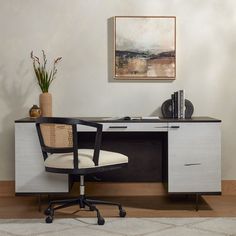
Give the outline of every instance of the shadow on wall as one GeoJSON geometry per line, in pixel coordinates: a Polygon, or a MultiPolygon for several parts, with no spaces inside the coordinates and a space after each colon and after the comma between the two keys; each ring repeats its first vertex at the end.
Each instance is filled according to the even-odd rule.
{"type": "Polygon", "coordinates": [[[113,75],[113,59],[114,53],[113,55],[114,49],[114,18],[112,17],[107,20],[107,70],[108,82],[114,82],[113,75]]]}
{"type": "Polygon", "coordinates": [[[161,107],[159,107],[155,109],[149,116],[155,116],[162,117],[162,114],[161,107]]]}
{"type": "Polygon", "coordinates": [[[24,116],[28,113],[29,108],[24,105],[29,95],[32,88],[33,82],[29,84],[24,83],[24,79],[30,71],[24,67],[24,61],[21,61],[18,66],[15,73],[16,74],[15,78],[10,78],[10,77],[5,69],[4,65],[0,65],[0,88],[1,86],[0,95],[0,99],[3,104],[1,112],[2,112],[1,117],[0,148],[1,152],[0,159],[1,165],[0,169],[1,173],[8,173],[7,176],[9,178],[14,178],[14,121],[24,116]]]}

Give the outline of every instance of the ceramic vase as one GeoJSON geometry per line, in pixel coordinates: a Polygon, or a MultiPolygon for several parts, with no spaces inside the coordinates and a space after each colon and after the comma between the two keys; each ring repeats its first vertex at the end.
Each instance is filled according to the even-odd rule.
{"type": "Polygon", "coordinates": [[[52,95],[49,93],[44,93],[40,94],[39,98],[39,102],[41,111],[41,116],[48,117],[52,117],[52,95]]]}
{"type": "Polygon", "coordinates": [[[29,114],[31,118],[36,118],[40,117],[41,113],[41,110],[37,105],[33,105],[29,111],[29,114]]]}

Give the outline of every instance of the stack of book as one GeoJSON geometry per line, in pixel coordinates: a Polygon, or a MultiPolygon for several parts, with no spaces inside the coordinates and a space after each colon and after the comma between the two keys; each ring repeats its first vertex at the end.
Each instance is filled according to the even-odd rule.
{"type": "Polygon", "coordinates": [[[171,102],[172,118],[176,118],[183,119],[185,118],[185,94],[184,90],[180,90],[175,92],[171,95],[171,102]]]}

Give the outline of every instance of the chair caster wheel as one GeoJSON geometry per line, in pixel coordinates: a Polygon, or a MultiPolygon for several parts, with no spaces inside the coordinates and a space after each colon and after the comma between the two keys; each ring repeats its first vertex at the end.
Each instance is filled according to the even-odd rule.
{"type": "Polygon", "coordinates": [[[99,226],[100,225],[104,225],[105,221],[103,217],[99,217],[97,222],[99,226]]]}
{"type": "Polygon", "coordinates": [[[45,220],[46,223],[52,223],[53,221],[53,217],[51,216],[47,216],[45,220]]]}
{"type": "Polygon", "coordinates": [[[126,215],[126,211],[123,209],[122,208],[119,212],[119,216],[121,217],[125,217],[126,215]]]}
{"type": "Polygon", "coordinates": [[[44,212],[44,213],[46,216],[53,215],[53,210],[51,208],[47,208],[44,212]]]}

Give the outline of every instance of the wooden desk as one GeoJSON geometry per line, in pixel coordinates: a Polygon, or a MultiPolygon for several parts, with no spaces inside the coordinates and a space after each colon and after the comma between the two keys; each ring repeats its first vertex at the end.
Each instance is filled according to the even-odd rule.
{"type": "MultiPolygon", "coordinates": [[[[166,169],[162,175],[162,181],[167,181],[167,186],[168,193],[205,193],[209,194],[221,192],[221,121],[219,120],[207,117],[196,117],[191,119],[177,120],[179,119],[133,120],[128,121],[120,120],[112,120],[101,118],[80,118],[87,120],[98,122],[103,124],[103,129],[104,135],[109,134],[117,135],[121,134],[125,135],[146,134],[148,138],[152,134],[164,134],[166,137],[165,149],[162,153],[163,161],[166,165],[166,169]]],[[[68,192],[69,188],[68,176],[45,172],[39,143],[34,122],[34,120],[29,118],[15,120],[15,193],[45,193],[68,192]]],[[[77,129],[82,133],[93,132],[94,130],[90,127],[81,126],[77,129]]],[[[136,145],[130,147],[135,154],[136,145]]],[[[134,154],[131,158],[135,158],[134,154]]]]}

